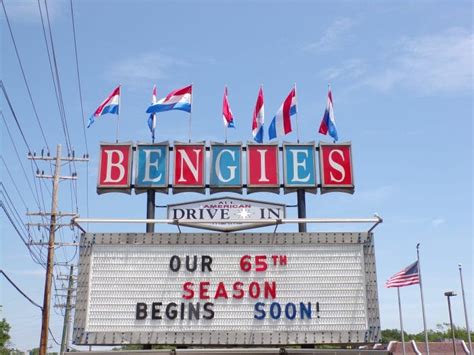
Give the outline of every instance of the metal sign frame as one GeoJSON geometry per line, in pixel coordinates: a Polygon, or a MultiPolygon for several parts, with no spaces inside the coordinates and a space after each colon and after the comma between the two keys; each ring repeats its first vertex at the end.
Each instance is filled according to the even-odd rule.
{"type": "Polygon", "coordinates": [[[380,323],[373,233],[369,232],[359,233],[209,233],[205,234],[199,233],[154,233],[86,234],[81,237],[77,296],[73,338],[73,342],[78,345],[156,344],[199,345],[260,345],[311,344],[320,343],[351,344],[373,343],[378,341],[380,337],[380,323]],[[200,331],[164,332],[85,332],[89,304],[91,256],[94,245],[109,244],[125,245],[130,244],[155,245],[187,245],[191,247],[196,244],[215,245],[219,244],[268,245],[313,244],[361,244],[364,257],[363,264],[365,273],[365,285],[367,326],[366,330],[348,331],[305,332],[301,331],[237,332],[227,329],[209,332],[200,331]]]}
{"type": "Polygon", "coordinates": [[[100,183],[100,178],[102,163],[102,149],[100,151],[98,163],[97,189],[96,187],[97,194],[101,194],[109,192],[118,192],[122,193],[131,194],[132,180],[133,173],[132,169],[133,165],[132,161],[133,157],[133,151],[132,147],[134,142],[128,141],[126,142],[117,143],[100,142],[100,147],[105,146],[128,146],[128,166],[127,164],[128,174],[127,184],[126,186],[119,184],[110,184],[104,185],[100,183]]]}

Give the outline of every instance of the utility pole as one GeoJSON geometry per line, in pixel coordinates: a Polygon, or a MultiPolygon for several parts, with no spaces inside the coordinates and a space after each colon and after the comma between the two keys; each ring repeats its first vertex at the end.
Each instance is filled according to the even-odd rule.
{"type": "Polygon", "coordinates": [[[67,349],[68,341],[69,337],[70,321],[71,300],[74,283],[73,274],[74,268],[72,264],[70,267],[69,281],[68,283],[67,294],[65,312],[64,318],[62,338],[61,342],[60,355],[63,355],[67,349]]]}
{"type": "Polygon", "coordinates": [[[55,170],[53,180],[53,185],[52,200],[50,222],[49,233],[48,250],[46,274],[44,292],[42,315],[42,323],[40,343],[40,355],[46,355],[48,340],[49,319],[51,296],[51,287],[53,274],[55,245],[56,217],[58,201],[58,197],[59,181],[61,165],[61,145],[57,145],[55,170]]]}
{"type": "Polygon", "coordinates": [[[57,223],[57,219],[63,216],[57,212],[58,206],[58,200],[59,184],[60,180],[73,180],[77,179],[76,173],[71,176],[61,176],[60,174],[62,161],[87,161],[89,158],[75,158],[74,155],[66,157],[61,157],[61,145],[57,144],[57,148],[56,157],[44,156],[29,155],[27,159],[36,160],[55,161],[55,166],[54,175],[48,175],[36,173],[38,178],[44,178],[53,180],[52,198],[51,209],[50,213],[42,212],[38,212],[39,214],[50,215],[48,249],[44,293],[42,313],[42,322],[39,355],[46,355],[48,342],[49,320],[51,301],[51,290],[54,264],[55,240],[55,232],[62,225],[57,223]]]}

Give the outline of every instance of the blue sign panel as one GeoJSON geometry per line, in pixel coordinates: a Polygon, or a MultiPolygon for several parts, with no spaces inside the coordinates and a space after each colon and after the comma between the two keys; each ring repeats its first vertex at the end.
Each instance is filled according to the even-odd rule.
{"type": "Polygon", "coordinates": [[[285,188],[310,188],[315,189],[317,184],[315,169],[315,148],[314,143],[309,143],[307,144],[283,144],[284,174],[284,184],[285,188]]]}
{"type": "Polygon", "coordinates": [[[227,189],[232,188],[236,188],[240,189],[242,186],[241,144],[211,144],[211,160],[210,183],[210,188],[223,188],[227,189]]]}
{"type": "Polygon", "coordinates": [[[150,188],[157,189],[168,189],[168,179],[169,171],[168,173],[169,149],[167,143],[159,143],[157,144],[138,144],[136,156],[137,157],[135,187],[137,189],[146,189],[150,188]]]}

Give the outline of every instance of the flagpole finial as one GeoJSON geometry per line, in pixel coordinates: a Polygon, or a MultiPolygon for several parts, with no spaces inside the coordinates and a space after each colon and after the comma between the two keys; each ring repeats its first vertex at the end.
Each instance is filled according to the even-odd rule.
{"type": "Polygon", "coordinates": [[[420,246],[421,243],[417,243],[416,247],[417,249],[418,250],[420,246]]]}

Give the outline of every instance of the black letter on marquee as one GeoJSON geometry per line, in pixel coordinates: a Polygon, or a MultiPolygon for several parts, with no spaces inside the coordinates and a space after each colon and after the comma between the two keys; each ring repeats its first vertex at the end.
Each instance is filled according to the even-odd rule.
{"type": "Polygon", "coordinates": [[[174,272],[175,272],[179,271],[181,263],[179,256],[175,255],[173,255],[170,260],[170,269],[174,272]]]}
{"type": "Polygon", "coordinates": [[[191,267],[190,256],[188,255],[186,255],[186,269],[191,272],[192,272],[196,271],[197,267],[197,255],[194,255],[193,258],[193,264],[191,267]]]}
{"type": "Polygon", "coordinates": [[[198,302],[197,301],[196,306],[193,303],[189,303],[189,311],[188,318],[189,320],[193,320],[193,318],[197,320],[199,320],[200,316],[200,303],[198,302]]]}
{"type": "Polygon", "coordinates": [[[137,303],[136,306],[136,318],[137,320],[141,320],[146,319],[147,315],[147,307],[146,303],[137,303]]]}
{"type": "Polygon", "coordinates": [[[168,319],[172,320],[176,319],[177,315],[177,312],[175,308],[177,307],[177,304],[172,302],[173,303],[170,303],[166,306],[165,313],[168,319]]]}
{"type": "Polygon", "coordinates": [[[204,311],[208,312],[208,315],[204,314],[203,317],[205,319],[209,319],[209,320],[214,318],[215,313],[213,309],[214,305],[214,303],[206,302],[203,307],[204,311]]]}
{"type": "Polygon", "coordinates": [[[155,319],[160,320],[162,319],[162,316],[160,314],[160,309],[162,305],[162,302],[153,302],[152,304],[151,315],[151,319],[155,319]]]}
{"type": "Polygon", "coordinates": [[[202,263],[201,261],[202,267],[202,272],[203,272],[207,271],[205,269],[207,268],[210,273],[212,270],[211,268],[212,260],[211,256],[205,255],[203,255],[202,258],[202,263]]]}

